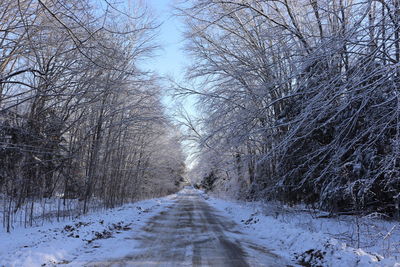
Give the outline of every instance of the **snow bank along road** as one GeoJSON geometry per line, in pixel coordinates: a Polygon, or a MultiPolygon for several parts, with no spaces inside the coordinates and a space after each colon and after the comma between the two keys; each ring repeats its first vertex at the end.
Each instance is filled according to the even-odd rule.
{"type": "Polygon", "coordinates": [[[139,241],[140,250],[136,253],[131,254],[119,259],[114,259],[109,261],[91,262],[85,265],[92,266],[288,266],[283,259],[270,252],[264,247],[247,240],[235,223],[220,214],[203,200],[201,196],[194,190],[186,189],[179,194],[171,206],[152,217],[139,236],[131,237],[139,241]],[[256,253],[257,258],[253,258],[256,253]]]}

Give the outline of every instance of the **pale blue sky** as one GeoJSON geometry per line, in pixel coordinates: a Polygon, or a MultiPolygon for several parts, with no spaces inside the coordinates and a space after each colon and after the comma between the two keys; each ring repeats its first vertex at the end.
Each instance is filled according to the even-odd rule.
{"type": "MultiPolygon", "coordinates": [[[[161,48],[153,59],[145,62],[144,67],[155,71],[163,76],[170,76],[177,82],[181,84],[185,83],[183,78],[186,65],[187,67],[189,59],[188,57],[183,49],[184,44],[183,31],[184,26],[180,17],[174,15],[174,10],[173,3],[180,0],[145,0],[147,4],[152,10],[154,12],[159,23],[162,23],[158,30],[159,34],[156,41],[160,44],[161,48]]],[[[193,97],[188,97],[185,99],[181,99],[183,106],[190,115],[195,115],[195,102],[193,97]]],[[[174,116],[176,105],[168,95],[164,95],[163,102],[167,109],[168,114],[174,116]]],[[[169,84],[165,84],[167,89],[168,85],[169,84]]]]}
{"type": "Polygon", "coordinates": [[[179,18],[173,15],[173,4],[174,0],[147,0],[148,5],[153,9],[156,14],[158,21],[162,23],[157,40],[160,44],[162,48],[157,54],[158,54],[150,64],[149,68],[154,70],[163,75],[171,75],[180,80],[182,77],[186,61],[186,57],[183,51],[183,38],[182,33],[183,25],[179,18]]]}

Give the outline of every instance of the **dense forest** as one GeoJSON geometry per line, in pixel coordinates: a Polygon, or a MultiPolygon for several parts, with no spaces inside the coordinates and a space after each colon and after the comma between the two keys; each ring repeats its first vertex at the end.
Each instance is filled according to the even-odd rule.
{"type": "Polygon", "coordinates": [[[154,41],[158,26],[146,8],[136,1],[128,6],[114,4],[110,1],[28,0],[1,0],[0,5],[0,196],[3,224],[9,231],[13,223],[18,220],[26,225],[35,222],[37,213],[36,207],[40,206],[44,216],[48,212],[57,212],[57,218],[66,215],[86,213],[89,209],[100,206],[112,207],[129,201],[168,194],[176,191],[183,180],[184,158],[179,141],[179,131],[167,117],[161,103],[162,91],[160,80],[157,76],[140,68],[142,62],[153,55],[157,45],[154,41]],[[49,210],[48,204],[56,198],[57,211],[49,210]]]}
{"type": "Polygon", "coordinates": [[[200,111],[196,118],[184,116],[180,120],[187,130],[187,137],[197,142],[200,156],[193,173],[202,177],[201,186],[210,190],[228,191],[234,196],[250,199],[279,200],[289,204],[302,203],[334,213],[357,214],[374,213],[399,218],[400,188],[400,0],[196,0],[183,2],[177,13],[185,19],[187,43],[186,50],[191,56],[192,63],[186,75],[192,86],[175,85],[176,95],[180,97],[193,96],[200,111]]]}

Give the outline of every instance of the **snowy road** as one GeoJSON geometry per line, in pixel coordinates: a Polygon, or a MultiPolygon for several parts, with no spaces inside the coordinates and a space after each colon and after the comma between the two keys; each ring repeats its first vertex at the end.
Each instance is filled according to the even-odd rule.
{"type": "Polygon", "coordinates": [[[262,246],[251,242],[240,232],[240,228],[234,222],[223,216],[204,201],[199,193],[193,190],[183,190],[169,207],[150,219],[147,225],[142,230],[142,234],[131,237],[139,241],[140,246],[132,251],[136,252],[122,258],[99,262],[91,262],[86,266],[285,266],[284,260],[272,253],[262,246]]]}
{"type": "Polygon", "coordinates": [[[127,204],[113,209],[103,210],[69,220],[58,222],[49,222],[34,227],[14,229],[12,233],[0,232],[0,266],[11,267],[32,267],[49,266],[66,267],[89,266],[317,266],[400,267],[398,252],[399,236],[393,235],[390,241],[393,257],[379,256],[388,251],[387,245],[382,246],[379,238],[396,228],[399,222],[388,222],[380,220],[366,220],[367,226],[363,240],[377,245],[368,248],[371,252],[355,248],[333,237],[354,232],[354,222],[334,219],[318,219],[307,213],[301,212],[274,214],[275,208],[264,203],[222,200],[191,189],[185,189],[177,193],[162,198],[150,199],[127,204]],[[374,234],[378,238],[370,239],[372,226],[378,226],[374,234]]]}

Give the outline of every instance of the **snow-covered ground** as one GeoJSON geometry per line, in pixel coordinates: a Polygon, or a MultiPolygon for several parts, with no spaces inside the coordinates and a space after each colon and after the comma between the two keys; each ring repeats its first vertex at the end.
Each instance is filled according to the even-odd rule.
{"type": "Polygon", "coordinates": [[[303,266],[400,266],[400,223],[395,221],[389,222],[381,219],[365,218],[357,218],[353,216],[343,216],[339,218],[320,218],[315,214],[296,208],[284,207],[271,203],[231,201],[208,196],[203,194],[204,198],[213,206],[223,211],[237,223],[243,225],[243,232],[253,239],[255,243],[263,243],[275,253],[303,266]]]}
{"type": "Polygon", "coordinates": [[[39,227],[13,229],[12,233],[0,232],[0,266],[13,266],[17,267],[28,266],[47,266],[62,265],[79,266],[94,259],[100,260],[103,259],[117,258],[128,253],[137,243],[134,237],[150,217],[164,209],[170,204],[175,195],[173,195],[163,198],[147,200],[125,205],[121,207],[101,212],[97,212],[68,221],[56,223],[48,223],[39,227]]]}
{"type": "MultiPolygon", "coordinates": [[[[389,222],[373,219],[360,219],[357,226],[354,222],[354,218],[338,219],[317,218],[311,214],[288,209],[279,208],[263,203],[248,203],[218,199],[199,192],[208,204],[219,210],[222,215],[236,222],[241,230],[252,243],[261,245],[270,251],[292,262],[296,266],[400,266],[399,248],[400,238],[398,222],[389,222]],[[361,248],[356,250],[357,243],[361,248]]],[[[101,212],[97,212],[68,221],[56,223],[47,223],[43,226],[28,228],[19,228],[10,233],[0,232],[0,266],[78,266],[94,260],[98,261],[123,257],[138,248],[139,242],[135,237],[139,236],[143,228],[151,218],[172,206],[177,195],[173,195],[163,198],[147,200],[125,205],[118,208],[101,212]]],[[[249,255],[250,258],[258,255],[249,255]]]]}

